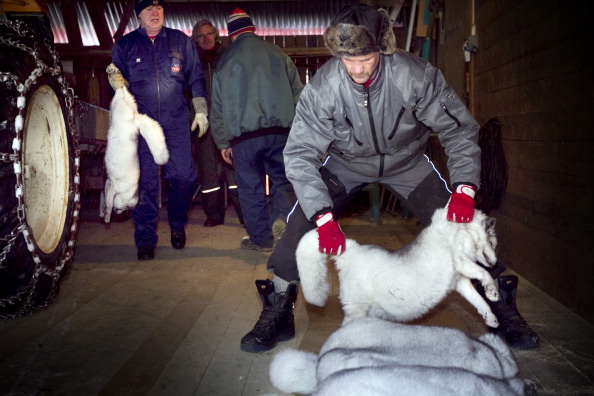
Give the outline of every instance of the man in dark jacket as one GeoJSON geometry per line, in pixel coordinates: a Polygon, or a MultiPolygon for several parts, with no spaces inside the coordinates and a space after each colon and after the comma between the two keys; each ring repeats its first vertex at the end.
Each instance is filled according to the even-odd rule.
{"type": "MultiPolygon", "coordinates": [[[[164,18],[163,0],[137,0],[135,10],[140,22],[140,27],[118,40],[113,50],[112,61],[120,73],[109,74],[110,83],[114,89],[129,85],[129,90],[136,100],[139,112],[145,114],[158,121],[163,128],[170,157],[164,168],[164,176],[168,183],[167,198],[168,219],[171,231],[171,245],[177,249],[183,249],[186,241],[185,229],[195,176],[191,151],[190,131],[199,127],[200,134],[206,132],[208,127],[205,82],[197,52],[190,40],[183,32],[163,26],[164,18]],[[190,89],[195,116],[191,126],[189,109],[184,96],[184,89],[190,89]]],[[[138,148],[140,166],[139,201],[132,214],[135,227],[135,242],[138,249],[137,256],[140,261],[154,259],[154,251],[157,241],[156,229],[158,224],[160,183],[159,166],[155,163],[145,140],[140,136],[138,148]]]]}
{"type": "Polygon", "coordinates": [[[284,231],[285,218],[294,203],[293,189],[286,177],[283,161],[283,151],[295,112],[295,107],[303,87],[295,64],[279,47],[255,35],[256,29],[250,16],[240,9],[235,9],[227,20],[228,31],[233,43],[225,52],[217,63],[212,86],[212,103],[211,116],[213,137],[225,160],[234,164],[245,227],[249,235],[241,240],[240,247],[244,250],[271,251],[274,243],[275,225],[280,225],[284,231]],[[271,181],[271,209],[266,196],[264,179],[267,175],[271,181]]]}
{"type": "MultiPolygon", "coordinates": [[[[221,156],[213,141],[212,134],[207,133],[200,137],[193,135],[193,143],[197,152],[196,159],[198,166],[202,204],[205,213],[207,217],[204,223],[204,227],[213,227],[224,223],[225,213],[225,194],[221,187],[222,178],[226,179],[228,196],[237,213],[240,223],[244,223],[239,201],[234,169],[232,165],[225,162],[221,156]]],[[[219,39],[219,30],[208,20],[204,19],[199,21],[194,25],[191,38],[199,54],[202,67],[206,80],[206,87],[210,97],[212,81],[216,63],[225,50],[219,39]]]]}
{"type": "MultiPolygon", "coordinates": [[[[480,149],[477,143],[479,126],[452,88],[447,84],[441,72],[426,61],[396,48],[394,35],[386,12],[362,4],[342,9],[324,34],[325,45],[334,57],[319,69],[302,92],[284,154],[287,177],[293,184],[299,203],[290,215],[286,230],[268,261],[268,270],[274,273],[273,279],[255,281],[264,303],[264,311],[256,325],[241,341],[242,351],[261,352],[273,348],[278,341],[292,339],[295,333],[292,310],[296,296],[299,277],[295,256],[296,245],[306,232],[317,227],[319,251],[339,256],[345,249],[345,237],[336,218],[355,195],[368,183],[380,182],[396,195],[421,223],[427,225],[435,209],[447,206],[447,220],[464,223],[472,221],[474,211],[474,194],[480,183],[480,149]],[[425,153],[431,129],[437,133],[447,155],[452,191],[448,187],[425,153]]],[[[513,278],[501,277],[499,281],[501,294],[511,298],[492,307],[501,324],[500,329],[512,347],[527,348],[538,345],[538,337],[527,325],[515,308],[513,278]]]]}

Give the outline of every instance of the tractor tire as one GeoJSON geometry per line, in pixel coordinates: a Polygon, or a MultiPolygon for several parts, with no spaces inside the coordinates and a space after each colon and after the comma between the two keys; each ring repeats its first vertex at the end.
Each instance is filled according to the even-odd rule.
{"type": "Polygon", "coordinates": [[[73,94],[66,82],[53,41],[46,28],[36,29],[37,24],[4,17],[0,20],[0,272],[0,317],[18,317],[47,306],[58,293],[61,281],[69,274],[73,261],[78,219],[80,211],[79,180],[80,157],[74,123],[73,94]]]}

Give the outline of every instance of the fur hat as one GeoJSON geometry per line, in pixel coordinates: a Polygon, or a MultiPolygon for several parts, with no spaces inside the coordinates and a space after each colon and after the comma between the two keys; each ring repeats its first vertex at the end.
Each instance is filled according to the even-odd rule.
{"type": "Polygon", "coordinates": [[[250,16],[244,11],[239,8],[235,8],[235,10],[231,13],[227,19],[228,35],[230,37],[246,32],[255,32],[256,28],[250,16]]]}
{"type": "Polygon", "coordinates": [[[137,16],[146,8],[150,6],[156,5],[160,5],[163,6],[165,2],[164,0],[136,0],[135,11],[135,12],[137,16]]]}
{"type": "Polygon", "coordinates": [[[387,55],[393,54],[396,50],[396,40],[390,24],[389,16],[386,10],[381,8],[378,10],[370,6],[361,4],[344,7],[336,16],[331,24],[324,33],[323,37],[326,46],[332,55],[338,57],[347,56],[351,57],[365,55],[378,51],[387,55]]]}

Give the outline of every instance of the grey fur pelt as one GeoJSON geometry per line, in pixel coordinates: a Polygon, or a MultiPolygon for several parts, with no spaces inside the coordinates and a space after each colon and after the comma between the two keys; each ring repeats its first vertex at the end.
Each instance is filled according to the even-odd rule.
{"type": "Polygon", "coordinates": [[[276,354],[271,364],[269,373],[272,384],[282,392],[330,396],[414,395],[419,396],[469,396],[536,395],[534,383],[518,378],[518,367],[509,348],[500,338],[493,334],[485,334],[475,339],[456,329],[432,326],[409,325],[391,322],[375,318],[361,318],[344,325],[330,335],[318,354],[288,348],[276,354]]]}

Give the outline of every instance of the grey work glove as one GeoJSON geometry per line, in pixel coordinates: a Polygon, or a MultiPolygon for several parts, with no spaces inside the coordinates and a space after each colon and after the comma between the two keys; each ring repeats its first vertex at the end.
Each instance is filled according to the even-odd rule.
{"type": "Polygon", "coordinates": [[[204,97],[196,97],[192,99],[192,104],[195,111],[195,115],[191,127],[192,131],[196,130],[196,127],[199,127],[198,133],[198,137],[202,137],[206,132],[209,126],[209,123],[207,117],[207,112],[208,112],[206,100],[204,97]]]}
{"type": "Polygon", "coordinates": [[[110,84],[114,91],[120,88],[129,86],[129,83],[125,80],[120,71],[112,62],[107,68],[106,71],[108,75],[108,80],[110,84]]]}

